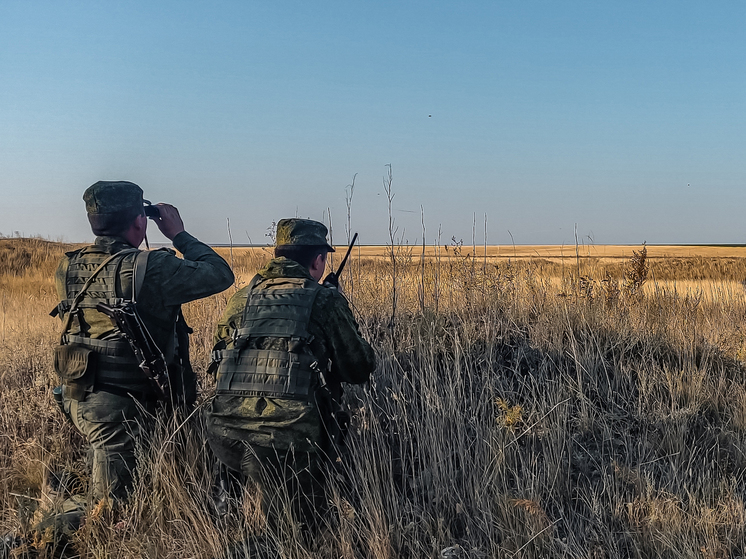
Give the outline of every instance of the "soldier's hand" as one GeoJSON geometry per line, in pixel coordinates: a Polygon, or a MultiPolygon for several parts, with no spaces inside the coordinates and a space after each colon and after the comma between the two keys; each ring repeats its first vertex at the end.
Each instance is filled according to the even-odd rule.
{"type": "Polygon", "coordinates": [[[334,272],[330,272],[323,281],[322,285],[325,287],[339,290],[339,280],[337,276],[334,272]]]}
{"type": "Polygon", "coordinates": [[[177,208],[169,204],[159,203],[157,206],[161,215],[153,220],[156,224],[161,232],[170,240],[173,240],[177,235],[185,230],[184,225],[177,208]]]}

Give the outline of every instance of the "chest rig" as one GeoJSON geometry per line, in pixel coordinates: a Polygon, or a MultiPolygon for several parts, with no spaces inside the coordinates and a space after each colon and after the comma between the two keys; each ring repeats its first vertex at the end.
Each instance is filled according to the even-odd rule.
{"type": "Polygon", "coordinates": [[[257,277],[252,282],[253,287],[248,290],[246,305],[243,312],[241,326],[234,334],[233,348],[214,352],[213,361],[219,362],[217,373],[217,394],[257,396],[312,401],[313,390],[318,383],[321,370],[309,346],[313,338],[308,331],[313,304],[322,286],[310,279],[298,278],[279,278],[263,280],[257,277]]]}
{"type": "Polygon", "coordinates": [[[139,363],[129,345],[120,332],[112,327],[111,320],[96,309],[96,304],[103,303],[113,306],[135,299],[137,291],[141,288],[146,270],[148,253],[133,249],[126,249],[111,255],[95,247],[88,247],[68,254],[69,260],[65,281],[66,297],[50,314],[54,316],[60,315],[63,320],[60,343],[55,352],[55,368],[66,386],[67,393],[72,397],[79,400],[96,385],[120,386],[138,391],[147,389],[147,382],[139,368],[139,363]],[[125,298],[122,292],[121,279],[128,274],[131,278],[131,293],[129,298],[125,298]]]}
{"type": "MultiPolygon", "coordinates": [[[[55,316],[59,313],[63,318],[71,309],[76,298],[79,298],[75,310],[82,311],[85,318],[101,301],[112,306],[131,299],[120,295],[117,286],[120,275],[128,274],[132,276],[132,284],[134,288],[141,287],[142,279],[140,277],[140,286],[135,286],[136,280],[134,276],[134,271],[139,254],[147,254],[135,249],[126,249],[113,254],[109,254],[94,247],[88,247],[68,254],[69,262],[65,280],[66,292],[66,297],[51,314],[55,316]]],[[[79,329],[85,329],[84,321],[78,320],[79,329]]],[[[137,262],[137,268],[144,268],[141,262],[137,262]]],[[[144,275],[145,269],[140,269],[140,275],[144,275]]],[[[79,315],[75,317],[80,319],[79,315]]]]}

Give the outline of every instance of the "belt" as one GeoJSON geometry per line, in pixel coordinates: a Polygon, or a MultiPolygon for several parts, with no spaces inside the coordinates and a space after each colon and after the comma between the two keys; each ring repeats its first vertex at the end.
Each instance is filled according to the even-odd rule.
{"type": "Polygon", "coordinates": [[[158,400],[157,395],[152,391],[136,391],[117,386],[106,384],[96,383],[95,387],[95,391],[101,391],[124,397],[131,397],[141,402],[154,402],[158,400]]]}

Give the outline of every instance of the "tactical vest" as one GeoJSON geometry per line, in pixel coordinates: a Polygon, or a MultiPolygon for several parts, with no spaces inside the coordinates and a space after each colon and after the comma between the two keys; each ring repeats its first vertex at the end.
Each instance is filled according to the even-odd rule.
{"type": "Polygon", "coordinates": [[[262,280],[257,276],[248,292],[240,328],[234,334],[234,348],[213,352],[213,361],[219,362],[217,373],[217,394],[266,397],[313,401],[313,390],[319,381],[320,367],[309,346],[312,338],[308,331],[313,304],[321,288],[319,284],[309,279],[297,278],[279,278],[262,280]],[[253,346],[263,338],[263,345],[286,347],[288,349],[257,349],[253,346]]]}
{"type": "Polygon", "coordinates": [[[63,329],[59,346],[55,352],[55,366],[66,387],[66,393],[75,399],[81,399],[97,385],[108,385],[142,393],[149,392],[149,384],[130,346],[108,317],[96,310],[96,305],[102,302],[113,306],[135,298],[144,278],[148,253],[134,249],[127,249],[111,255],[94,246],[68,253],[69,261],[65,282],[66,297],[51,314],[63,317],[63,329]],[[131,279],[132,292],[127,294],[121,293],[121,278],[128,275],[131,279]],[[76,369],[75,363],[62,363],[61,360],[83,361],[76,369]]]}

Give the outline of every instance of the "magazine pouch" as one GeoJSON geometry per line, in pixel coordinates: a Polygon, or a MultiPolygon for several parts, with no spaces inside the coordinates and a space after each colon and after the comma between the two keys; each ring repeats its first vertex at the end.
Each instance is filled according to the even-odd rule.
{"type": "Polygon", "coordinates": [[[76,344],[57,345],[54,350],[54,369],[60,377],[65,388],[65,396],[78,401],[84,401],[87,392],[92,390],[95,377],[95,362],[96,354],[92,349],[76,344]]]}

